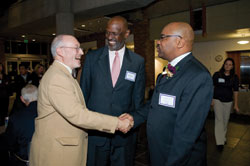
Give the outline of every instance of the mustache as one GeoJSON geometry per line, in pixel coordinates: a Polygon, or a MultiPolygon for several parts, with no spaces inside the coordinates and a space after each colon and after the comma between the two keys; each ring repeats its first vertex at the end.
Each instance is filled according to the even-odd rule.
{"type": "Polygon", "coordinates": [[[116,39],[107,39],[108,43],[110,41],[118,42],[117,41],[116,39]]]}

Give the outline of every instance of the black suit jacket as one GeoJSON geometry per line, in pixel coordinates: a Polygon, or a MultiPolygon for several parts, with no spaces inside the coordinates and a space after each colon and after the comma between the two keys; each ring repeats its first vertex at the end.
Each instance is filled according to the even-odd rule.
{"type": "MultiPolygon", "coordinates": [[[[108,46],[89,52],[86,56],[85,62],[83,68],[80,84],[84,95],[87,106],[90,110],[114,116],[118,116],[124,113],[129,113],[134,111],[142,106],[144,98],[145,84],[145,73],[144,60],[142,57],[126,48],[121,69],[120,74],[115,87],[113,87],[112,82],[109,61],[109,57],[108,46]],[[132,72],[136,75],[134,81],[131,81],[125,78],[127,72],[132,72]]],[[[132,139],[133,132],[126,134],[126,135],[117,131],[114,135],[108,134],[96,131],[89,131],[89,142],[96,145],[101,146],[105,144],[107,137],[112,139],[112,144],[116,146],[122,146],[131,143],[132,139]]]]}
{"type": "Polygon", "coordinates": [[[206,136],[204,126],[210,108],[213,92],[213,83],[210,74],[204,66],[190,54],[176,64],[179,68],[174,76],[170,78],[159,76],[153,96],[150,102],[142,109],[133,114],[136,126],[141,123],[147,116],[147,134],[149,146],[151,162],[153,166],[202,166],[206,165],[206,136]]]}
{"type": "Polygon", "coordinates": [[[27,76],[25,81],[24,79],[21,75],[17,75],[15,79],[15,90],[17,94],[17,96],[18,98],[21,94],[21,89],[27,85],[27,84],[33,82],[31,81],[31,77],[30,73],[27,73],[27,76]]]}
{"type": "Polygon", "coordinates": [[[27,160],[28,159],[29,145],[31,141],[34,131],[34,120],[37,116],[37,103],[36,101],[29,103],[29,106],[17,111],[11,115],[8,124],[8,126],[5,133],[6,138],[8,147],[8,150],[16,154],[23,159],[27,160]]]}

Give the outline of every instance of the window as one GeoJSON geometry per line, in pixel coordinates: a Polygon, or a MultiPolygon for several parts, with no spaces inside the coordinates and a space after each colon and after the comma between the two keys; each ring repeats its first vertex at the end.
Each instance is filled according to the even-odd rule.
{"type": "Polygon", "coordinates": [[[4,44],[5,48],[5,53],[10,53],[10,41],[6,41],[4,44]]]}
{"type": "Polygon", "coordinates": [[[194,20],[193,27],[194,31],[202,30],[202,9],[198,9],[194,11],[194,20]]]}
{"type": "Polygon", "coordinates": [[[28,46],[28,54],[38,54],[39,56],[40,52],[40,43],[29,43],[28,46]]]}
{"type": "Polygon", "coordinates": [[[12,49],[12,53],[17,54],[26,54],[26,43],[20,42],[13,42],[11,43],[12,49]]]}
{"type": "Polygon", "coordinates": [[[41,43],[41,54],[43,55],[47,55],[48,53],[48,49],[47,51],[48,48],[47,43],[41,43]]]}

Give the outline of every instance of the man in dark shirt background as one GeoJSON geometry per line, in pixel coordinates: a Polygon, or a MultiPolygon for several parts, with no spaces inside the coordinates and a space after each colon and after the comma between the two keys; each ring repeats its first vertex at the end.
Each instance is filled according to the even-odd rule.
{"type": "Polygon", "coordinates": [[[13,108],[13,110],[17,110],[24,107],[24,106],[21,100],[20,99],[21,93],[21,89],[27,85],[29,83],[31,83],[31,78],[30,74],[27,69],[27,68],[24,64],[20,64],[19,66],[19,70],[20,74],[15,77],[14,90],[16,93],[16,98],[13,108]]]}

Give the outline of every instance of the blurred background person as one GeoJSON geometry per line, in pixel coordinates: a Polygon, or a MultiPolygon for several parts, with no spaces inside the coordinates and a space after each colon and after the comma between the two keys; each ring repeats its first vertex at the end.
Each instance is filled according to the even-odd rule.
{"type": "Polygon", "coordinates": [[[34,69],[34,70],[31,75],[31,81],[32,81],[31,83],[36,86],[38,87],[41,79],[44,73],[44,66],[41,64],[37,64],[34,69]]]}
{"type": "Polygon", "coordinates": [[[0,114],[0,126],[4,125],[5,119],[5,117],[7,117],[9,101],[9,81],[7,76],[4,71],[4,66],[1,62],[0,65],[0,107],[1,105],[0,114]]]}
{"type": "Polygon", "coordinates": [[[27,68],[24,64],[20,64],[19,66],[19,70],[20,74],[16,76],[14,85],[15,85],[16,98],[13,108],[15,110],[17,110],[21,108],[25,107],[25,104],[24,106],[20,99],[21,93],[21,89],[27,85],[29,83],[31,83],[31,78],[30,73],[29,73],[27,68]]]}
{"type": "Polygon", "coordinates": [[[9,152],[9,156],[10,166],[25,166],[28,161],[29,150],[30,144],[34,130],[34,120],[37,116],[37,104],[38,90],[36,86],[29,84],[28,83],[21,91],[21,100],[25,105],[26,107],[21,109],[21,110],[14,112],[10,117],[8,124],[8,126],[5,133],[7,144],[7,148],[9,152]]]}
{"type": "Polygon", "coordinates": [[[238,112],[239,112],[238,103],[238,93],[239,79],[237,75],[235,73],[235,64],[233,59],[231,58],[227,58],[224,62],[223,66],[221,68],[218,72],[214,73],[213,77],[214,91],[213,102],[212,104],[214,108],[215,118],[215,134],[216,144],[219,151],[223,150],[224,144],[226,143],[226,139],[227,127],[232,107],[234,104],[233,108],[238,112]]]}

